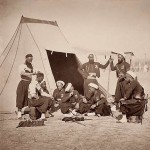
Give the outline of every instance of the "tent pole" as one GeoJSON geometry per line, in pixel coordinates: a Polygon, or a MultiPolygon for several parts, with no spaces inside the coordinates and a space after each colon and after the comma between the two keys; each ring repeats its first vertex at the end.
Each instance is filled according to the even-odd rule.
{"type": "MultiPolygon", "coordinates": [[[[107,99],[108,101],[109,93],[109,88],[110,80],[110,76],[111,68],[109,63],[108,77],[107,90],[107,99]]],[[[110,57],[111,57],[111,56],[110,55],[110,57]]]]}

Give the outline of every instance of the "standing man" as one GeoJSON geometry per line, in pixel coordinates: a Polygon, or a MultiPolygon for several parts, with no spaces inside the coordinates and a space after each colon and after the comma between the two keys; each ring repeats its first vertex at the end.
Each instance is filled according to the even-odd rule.
{"type": "Polygon", "coordinates": [[[32,78],[33,77],[31,76],[36,74],[33,68],[32,64],[33,58],[32,54],[27,54],[25,57],[25,63],[20,65],[19,67],[19,71],[21,78],[21,80],[18,85],[16,95],[17,93],[16,98],[16,106],[18,109],[18,119],[21,118],[21,114],[22,108],[28,105],[28,88],[32,78]]]}
{"type": "Polygon", "coordinates": [[[109,61],[106,61],[108,62],[104,65],[103,65],[98,62],[94,62],[94,54],[90,53],[92,54],[89,54],[88,58],[89,60],[90,61],[83,64],[83,65],[78,68],[79,73],[80,72],[84,79],[84,96],[87,97],[89,91],[89,87],[88,84],[90,83],[94,83],[98,85],[98,83],[96,79],[97,76],[99,79],[100,75],[100,68],[103,69],[107,68],[108,64],[109,66],[109,61]]]}
{"type": "Polygon", "coordinates": [[[125,60],[125,54],[120,52],[119,54],[118,52],[118,62],[114,67],[113,61],[111,58],[110,66],[112,71],[116,71],[116,74],[118,79],[115,93],[115,101],[118,103],[120,99],[124,97],[125,93],[125,83],[126,85],[125,76],[126,72],[130,70],[130,66],[125,60]]]}

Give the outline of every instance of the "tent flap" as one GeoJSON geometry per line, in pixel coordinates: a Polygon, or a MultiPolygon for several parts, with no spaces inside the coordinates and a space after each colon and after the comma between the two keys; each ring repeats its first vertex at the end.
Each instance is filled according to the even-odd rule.
{"type": "Polygon", "coordinates": [[[83,82],[84,82],[83,78],[79,72],[77,71],[79,63],[75,54],[68,53],[66,58],[66,53],[59,52],[53,51],[53,53],[51,54],[52,51],[48,50],[47,49],[47,53],[50,64],[55,81],[62,80],[66,83],[72,83],[76,91],[77,89],[80,94],[83,94],[83,82]]]}

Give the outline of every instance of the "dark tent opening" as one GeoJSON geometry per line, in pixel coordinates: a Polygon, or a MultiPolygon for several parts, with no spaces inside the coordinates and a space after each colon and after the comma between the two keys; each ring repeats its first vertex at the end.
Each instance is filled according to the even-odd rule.
{"type": "Polygon", "coordinates": [[[47,53],[50,64],[55,81],[61,80],[65,82],[65,83],[69,83],[69,82],[73,84],[74,88],[81,94],[83,94],[83,82],[84,82],[83,78],[80,73],[79,73],[77,69],[78,69],[79,62],[78,61],[75,54],[67,53],[67,55],[66,57],[66,53],[60,52],[58,52],[47,50],[47,53]]]}

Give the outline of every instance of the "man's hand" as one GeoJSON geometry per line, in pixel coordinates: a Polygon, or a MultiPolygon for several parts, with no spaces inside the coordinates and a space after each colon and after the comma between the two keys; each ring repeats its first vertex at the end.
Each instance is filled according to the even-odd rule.
{"type": "Polygon", "coordinates": [[[71,92],[70,95],[71,98],[73,96],[73,92],[71,92]]]}
{"type": "Polygon", "coordinates": [[[87,103],[87,102],[86,98],[83,98],[83,103],[87,103]]]}
{"type": "Polygon", "coordinates": [[[88,75],[89,79],[91,77],[96,77],[96,73],[89,73],[89,77],[88,75]]]}
{"type": "Polygon", "coordinates": [[[62,100],[59,98],[57,98],[58,103],[60,101],[62,100]]]}
{"type": "Polygon", "coordinates": [[[33,71],[32,75],[36,75],[38,73],[34,72],[33,71]]]}
{"type": "Polygon", "coordinates": [[[109,63],[111,63],[115,60],[113,58],[109,58],[108,62],[109,60],[109,63]]]}
{"type": "Polygon", "coordinates": [[[100,98],[101,96],[101,98],[105,98],[104,94],[101,94],[100,98]]]}
{"type": "Polygon", "coordinates": [[[58,107],[60,105],[56,103],[55,102],[54,107],[58,107]]]}
{"type": "Polygon", "coordinates": [[[91,109],[94,109],[96,106],[96,104],[95,104],[91,106],[91,109]]]}
{"type": "Polygon", "coordinates": [[[37,95],[33,95],[32,98],[37,99],[39,99],[39,96],[37,95]]]}
{"type": "Polygon", "coordinates": [[[125,98],[121,98],[120,101],[125,101],[125,98]]]}

